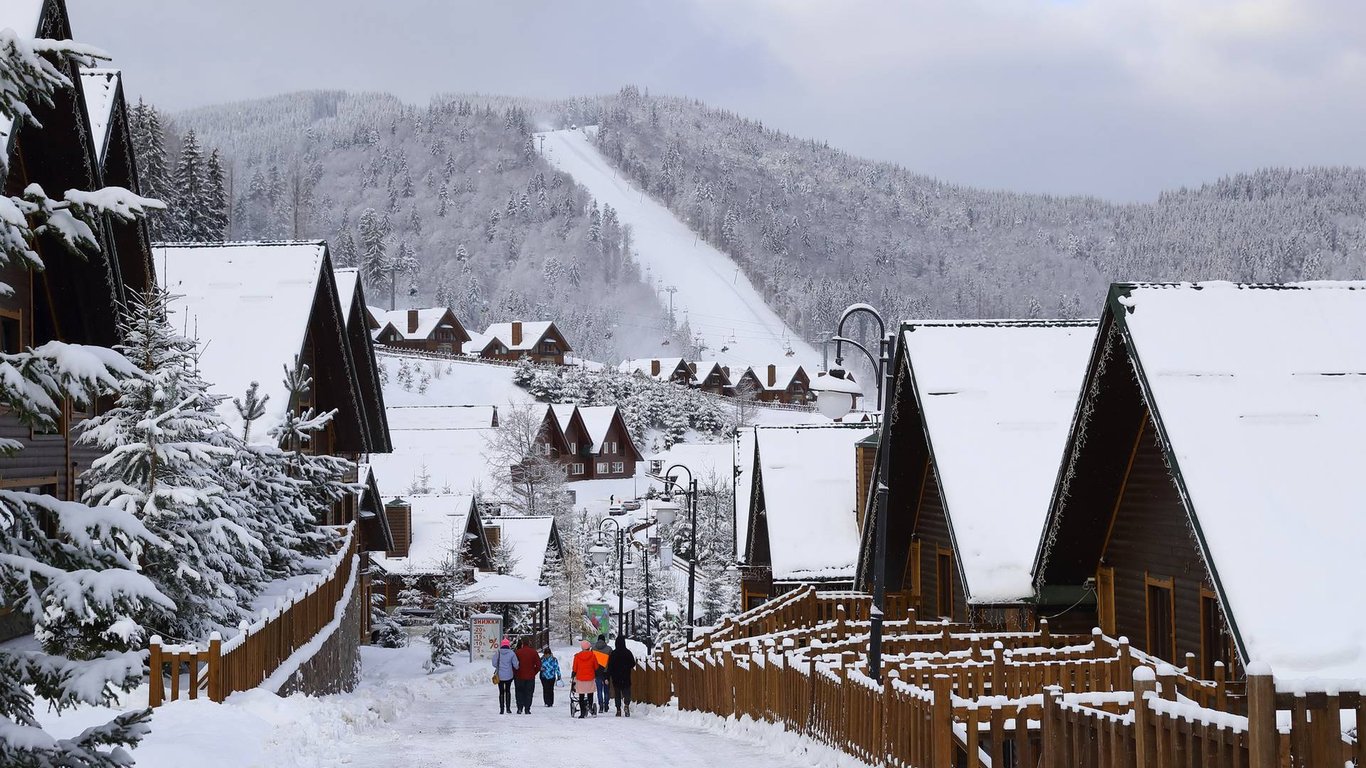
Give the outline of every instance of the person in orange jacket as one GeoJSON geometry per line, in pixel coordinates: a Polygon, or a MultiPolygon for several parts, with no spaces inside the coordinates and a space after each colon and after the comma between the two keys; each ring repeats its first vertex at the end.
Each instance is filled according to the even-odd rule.
{"type": "MultiPolygon", "coordinates": [[[[572,661],[573,695],[577,695],[579,701],[580,719],[585,718],[590,707],[596,691],[596,675],[599,665],[599,660],[588,641],[584,639],[581,643],[581,651],[574,656],[572,661]]],[[[594,716],[596,716],[596,708],[594,708],[594,716]]]]}

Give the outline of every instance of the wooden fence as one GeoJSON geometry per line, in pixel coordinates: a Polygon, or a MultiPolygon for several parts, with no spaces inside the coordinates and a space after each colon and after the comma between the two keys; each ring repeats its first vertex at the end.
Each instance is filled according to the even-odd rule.
{"type": "Polygon", "coordinates": [[[224,642],[213,632],[206,647],[164,645],[158,636],[150,640],[149,678],[149,707],[182,698],[197,699],[202,691],[211,701],[222,702],[229,694],[259,686],[287,659],[334,619],[340,602],[356,575],[357,543],[355,523],[339,528],[341,535],[329,569],[315,585],[291,597],[289,601],[250,624],[243,622],[238,635],[224,642]]]}
{"type": "Polygon", "coordinates": [[[1259,670],[1247,680],[1246,716],[1216,706],[1229,700],[1223,679],[1204,681],[1095,633],[1089,638],[1038,633],[923,633],[924,624],[901,622],[901,628],[918,634],[889,637],[886,645],[904,652],[886,657],[882,681],[867,676],[863,628],[836,612],[836,621],[803,628],[791,624],[821,612],[812,606],[829,597],[809,593],[755,609],[680,650],[667,646],[642,664],[633,686],[640,701],[783,725],[873,764],[899,768],[1238,768],[1364,768],[1361,739],[1343,730],[1366,721],[1365,697],[1354,691],[1277,692],[1269,671],[1259,670]],[[850,636],[829,644],[817,638],[835,633],[835,624],[850,636]]]}

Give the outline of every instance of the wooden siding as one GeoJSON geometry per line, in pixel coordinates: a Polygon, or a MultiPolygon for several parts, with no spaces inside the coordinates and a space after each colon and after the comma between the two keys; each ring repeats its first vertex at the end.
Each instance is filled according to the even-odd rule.
{"type": "MultiPolygon", "coordinates": [[[[1115,634],[1129,637],[1135,647],[1150,653],[1146,584],[1171,579],[1173,588],[1175,636],[1175,657],[1166,660],[1182,664],[1186,652],[1202,654],[1201,594],[1210,582],[1178,490],[1168,470],[1151,420],[1146,420],[1126,476],[1103,553],[1103,566],[1113,570],[1115,634]]],[[[1219,622],[1224,637],[1228,634],[1221,615],[1219,622]]]]}
{"type": "Polygon", "coordinates": [[[940,583],[938,558],[940,552],[949,553],[951,560],[951,583],[947,586],[952,592],[952,613],[950,617],[956,620],[966,620],[967,615],[966,592],[961,578],[956,554],[953,550],[952,543],[935,472],[931,470],[927,475],[922,494],[915,516],[915,537],[920,543],[921,604],[917,607],[922,617],[939,617],[938,597],[943,587],[940,583]]]}
{"type": "Polygon", "coordinates": [[[855,511],[860,535],[862,534],[865,523],[866,507],[870,500],[870,493],[877,468],[877,444],[861,440],[855,447],[856,479],[855,511]]]}

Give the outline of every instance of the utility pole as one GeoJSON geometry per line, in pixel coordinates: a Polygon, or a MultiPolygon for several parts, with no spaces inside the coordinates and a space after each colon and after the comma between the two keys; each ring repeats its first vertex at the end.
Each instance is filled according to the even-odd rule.
{"type": "Polygon", "coordinates": [[[678,290],[676,286],[669,285],[661,289],[669,294],[669,317],[671,326],[675,323],[674,307],[674,295],[678,290]]]}

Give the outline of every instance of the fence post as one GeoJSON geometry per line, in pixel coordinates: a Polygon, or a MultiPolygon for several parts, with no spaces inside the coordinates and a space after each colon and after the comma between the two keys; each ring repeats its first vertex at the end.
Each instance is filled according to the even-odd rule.
{"type": "Polygon", "coordinates": [[[1155,748],[1152,735],[1149,730],[1150,715],[1145,695],[1156,690],[1155,673],[1149,667],[1141,666],[1133,670],[1133,687],[1134,699],[1133,706],[1136,755],[1136,768],[1147,768],[1154,764],[1155,748]]]}
{"type": "Polygon", "coordinates": [[[1278,761],[1278,733],[1276,725],[1276,711],[1274,678],[1268,665],[1252,662],[1247,671],[1249,768],[1276,768],[1278,761]]]}
{"type": "Polygon", "coordinates": [[[1039,633],[1042,647],[1048,647],[1051,636],[1048,619],[1042,617],[1039,621],[1039,633]]]}
{"type": "Polygon", "coordinates": [[[1059,703],[1062,690],[1060,686],[1052,685],[1044,688],[1042,699],[1041,736],[1042,757],[1041,762],[1042,768],[1068,768],[1064,763],[1062,730],[1061,725],[1059,703]]]}
{"type": "Polygon", "coordinates": [[[220,703],[225,699],[222,686],[221,642],[221,634],[215,631],[210,634],[209,645],[207,655],[207,683],[209,700],[220,703]]]}
{"type": "Polygon", "coordinates": [[[164,693],[162,677],[162,640],[160,636],[155,635],[150,638],[149,645],[149,691],[148,696],[150,709],[162,705],[164,693]]]}
{"type": "Polygon", "coordinates": [[[1160,697],[1169,701],[1176,701],[1177,697],[1176,685],[1177,677],[1177,671],[1171,664],[1161,664],[1157,671],[1157,676],[1160,687],[1160,697]]]}
{"type": "Polygon", "coordinates": [[[1215,709],[1226,710],[1227,704],[1227,691],[1226,668],[1222,661],[1215,661],[1214,666],[1215,698],[1215,709]]]}
{"type": "Polygon", "coordinates": [[[1093,651],[1093,658],[1097,659],[1101,659],[1105,658],[1109,655],[1106,651],[1106,647],[1102,630],[1098,627],[1092,628],[1092,641],[1094,646],[1093,651]]]}
{"type": "Polygon", "coordinates": [[[952,725],[953,715],[951,696],[952,678],[947,675],[935,675],[932,681],[933,700],[932,705],[932,720],[933,768],[953,768],[954,764],[952,725]]]}

